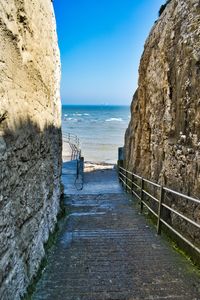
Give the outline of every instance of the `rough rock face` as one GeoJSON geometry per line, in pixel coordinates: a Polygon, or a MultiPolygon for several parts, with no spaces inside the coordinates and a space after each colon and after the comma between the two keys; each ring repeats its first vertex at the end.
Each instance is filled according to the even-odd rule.
{"type": "MultiPolygon", "coordinates": [[[[200,199],[200,77],[200,0],[171,0],[158,20],[151,31],[146,43],[139,70],[139,79],[138,88],[134,96],[131,109],[132,117],[126,133],[125,142],[125,153],[126,167],[145,177],[161,183],[166,186],[200,199]]],[[[193,218],[200,220],[200,209],[196,206],[192,206],[185,200],[183,207],[184,212],[193,218]]],[[[193,239],[197,238],[197,230],[191,230],[190,234],[193,239]]],[[[179,219],[178,226],[186,229],[179,219]]]]}
{"type": "Polygon", "coordinates": [[[59,210],[61,162],[61,131],[59,90],[60,72],[60,62],[52,3],[48,0],[0,0],[0,131],[0,299],[15,300],[20,299],[37,270],[44,253],[44,244],[47,240],[50,232],[54,229],[57,215],[59,210]]]}

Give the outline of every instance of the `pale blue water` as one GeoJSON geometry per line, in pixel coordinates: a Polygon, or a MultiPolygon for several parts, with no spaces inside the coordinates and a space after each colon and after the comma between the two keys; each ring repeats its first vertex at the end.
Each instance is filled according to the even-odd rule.
{"type": "Polygon", "coordinates": [[[64,133],[72,133],[76,135],[80,138],[82,154],[86,161],[98,162],[115,163],[117,162],[118,151],[118,147],[123,146],[124,142],[124,135],[130,119],[130,108],[127,106],[62,106],[62,128],[64,133]]]}

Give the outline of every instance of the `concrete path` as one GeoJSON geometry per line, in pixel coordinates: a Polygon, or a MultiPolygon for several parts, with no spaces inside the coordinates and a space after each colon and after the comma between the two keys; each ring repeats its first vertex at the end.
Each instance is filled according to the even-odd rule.
{"type": "Polygon", "coordinates": [[[156,235],[155,230],[148,226],[143,216],[139,214],[119,185],[115,170],[111,169],[95,170],[91,167],[84,177],[84,188],[80,192],[75,188],[72,174],[64,172],[63,179],[66,188],[65,192],[69,195],[64,203],[70,208],[70,214],[49,258],[49,263],[41,279],[37,285],[36,291],[32,299],[37,300],[101,300],[105,299],[114,300],[160,299],[200,300],[200,278],[187,261],[173,250],[163,238],[156,235]],[[71,177],[70,183],[66,176],[71,177]]]}

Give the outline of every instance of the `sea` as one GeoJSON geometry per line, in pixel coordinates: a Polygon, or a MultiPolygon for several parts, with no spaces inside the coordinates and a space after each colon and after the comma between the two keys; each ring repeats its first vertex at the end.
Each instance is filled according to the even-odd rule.
{"type": "Polygon", "coordinates": [[[96,163],[101,163],[116,164],[118,157],[118,147],[122,147],[124,144],[124,137],[130,118],[130,110],[129,106],[123,106],[95,105],[96,106],[88,105],[62,105],[62,130],[64,134],[69,133],[77,135],[80,140],[81,153],[85,161],[96,163]]]}

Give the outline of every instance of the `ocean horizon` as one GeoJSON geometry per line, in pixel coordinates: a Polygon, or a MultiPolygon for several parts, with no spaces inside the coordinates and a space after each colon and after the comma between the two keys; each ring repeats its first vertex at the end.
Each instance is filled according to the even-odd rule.
{"type": "Polygon", "coordinates": [[[82,155],[86,161],[97,163],[109,163],[114,164],[117,162],[118,154],[118,147],[122,147],[124,144],[124,135],[130,119],[130,107],[126,105],[68,105],[64,104],[62,107],[62,129],[63,133],[71,133],[77,135],[80,140],[80,144],[82,155]]]}

